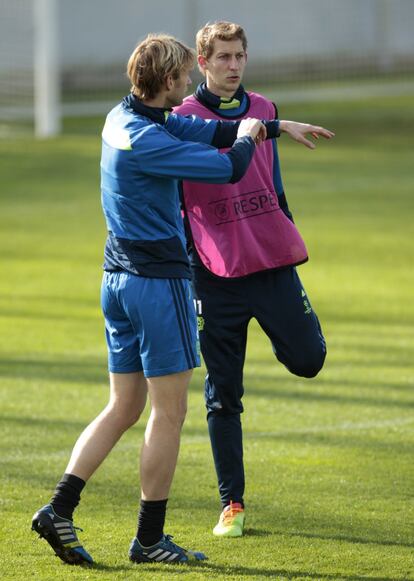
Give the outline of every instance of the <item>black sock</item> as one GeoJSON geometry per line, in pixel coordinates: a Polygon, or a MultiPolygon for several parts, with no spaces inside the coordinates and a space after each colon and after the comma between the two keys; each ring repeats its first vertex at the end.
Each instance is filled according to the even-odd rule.
{"type": "Polygon", "coordinates": [[[137,536],[138,540],[142,546],[147,547],[154,545],[161,540],[163,533],[166,511],[167,499],[164,500],[152,501],[141,500],[140,505],[140,509],[138,517],[138,525],[137,536]]]}
{"type": "Polygon", "coordinates": [[[74,475],[65,473],[56,487],[54,495],[50,502],[54,510],[57,515],[67,519],[72,520],[74,511],[80,500],[80,495],[86,483],[80,478],[74,475]]]}

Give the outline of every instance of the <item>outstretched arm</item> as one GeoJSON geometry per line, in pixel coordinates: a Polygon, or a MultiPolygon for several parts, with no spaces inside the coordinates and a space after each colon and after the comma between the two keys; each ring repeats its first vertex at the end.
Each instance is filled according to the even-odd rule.
{"type": "Polygon", "coordinates": [[[218,149],[206,144],[178,139],[158,124],[153,124],[138,134],[135,142],[133,142],[130,155],[139,171],[145,174],[161,178],[184,179],[198,182],[223,184],[237,182],[243,177],[247,170],[255,150],[255,143],[263,131],[263,125],[261,121],[256,119],[244,119],[239,124],[236,139],[228,152],[220,153],[218,149]]]}
{"type": "MultiPolygon", "coordinates": [[[[191,141],[209,144],[217,148],[224,148],[231,147],[236,139],[241,136],[238,134],[241,121],[216,120],[206,120],[193,115],[182,116],[181,114],[177,113],[168,115],[165,125],[166,130],[179,139],[185,141],[191,141]]],[[[270,121],[263,121],[260,125],[260,129],[253,138],[257,144],[268,138],[276,137],[278,134],[278,121],[274,120],[270,121]]]]}
{"type": "Polygon", "coordinates": [[[321,136],[327,139],[330,139],[335,136],[335,133],[322,127],[309,124],[285,120],[280,120],[279,125],[279,130],[281,133],[285,132],[294,140],[302,144],[311,149],[315,149],[316,144],[305,136],[310,135],[317,140],[321,136]]]}

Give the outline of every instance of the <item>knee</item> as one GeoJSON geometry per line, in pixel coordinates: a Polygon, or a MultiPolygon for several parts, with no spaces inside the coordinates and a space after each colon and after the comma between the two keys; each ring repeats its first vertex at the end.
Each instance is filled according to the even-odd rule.
{"type": "Polygon", "coordinates": [[[312,378],[316,377],[323,367],[325,361],[326,355],[326,351],[318,353],[311,357],[302,357],[290,365],[286,365],[291,373],[300,377],[308,378],[312,378]]]}
{"type": "Polygon", "coordinates": [[[210,376],[208,375],[205,382],[205,402],[208,414],[224,416],[243,413],[243,408],[242,401],[244,390],[242,380],[235,377],[222,377],[219,382],[213,382],[210,376]]]}
{"type": "Polygon", "coordinates": [[[313,378],[317,376],[322,367],[320,366],[312,366],[308,365],[310,366],[306,366],[292,370],[290,371],[294,374],[300,377],[309,378],[313,378]]]}
{"type": "Polygon", "coordinates": [[[164,424],[168,425],[170,429],[176,429],[181,430],[184,423],[187,411],[187,406],[186,402],[176,402],[176,405],[166,408],[153,410],[154,415],[154,419],[164,424]]]}
{"type": "Polygon", "coordinates": [[[139,419],[141,415],[143,410],[135,407],[124,405],[114,402],[109,404],[108,403],[107,411],[108,415],[110,415],[119,428],[124,431],[133,426],[139,419]]]}
{"type": "Polygon", "coordinates": [[[172,415],[171,414],[170,421],[171,421],[177,425],[180,429],[183,425],[186,417],[187,411],[187,404],[188,403],[184,402],[179,406],[177,406],[177,408],[172,415]]]}

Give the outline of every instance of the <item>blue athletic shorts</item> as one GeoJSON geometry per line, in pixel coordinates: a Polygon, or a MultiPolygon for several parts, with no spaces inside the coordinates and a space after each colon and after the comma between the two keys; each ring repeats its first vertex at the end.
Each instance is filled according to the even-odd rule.
{"type": "Polygon", "coordinates": [[[143,371],[146,377],[162,376],[184,371],[200,366],[199,345],[196,316],[190,281],[185,279],[167,279],[142,277],[123,272],[104,272],[101,291],[101,304],[105,319],[105,326],[108,351],[108,370],[115,373],[125,373],[143,371]]]}

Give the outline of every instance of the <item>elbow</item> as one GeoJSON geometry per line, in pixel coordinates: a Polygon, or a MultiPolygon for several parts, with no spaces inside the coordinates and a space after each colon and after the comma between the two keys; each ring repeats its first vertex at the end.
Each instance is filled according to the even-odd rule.
{"type": "Polygon", "coordinates": [[[233,184],[239,182],[244,176],[247,170],[248,166],[244,167],[243,167],[237,166],[239,167],[233,168],[233,172],[228,182],[229,183],[233,184]]]}

